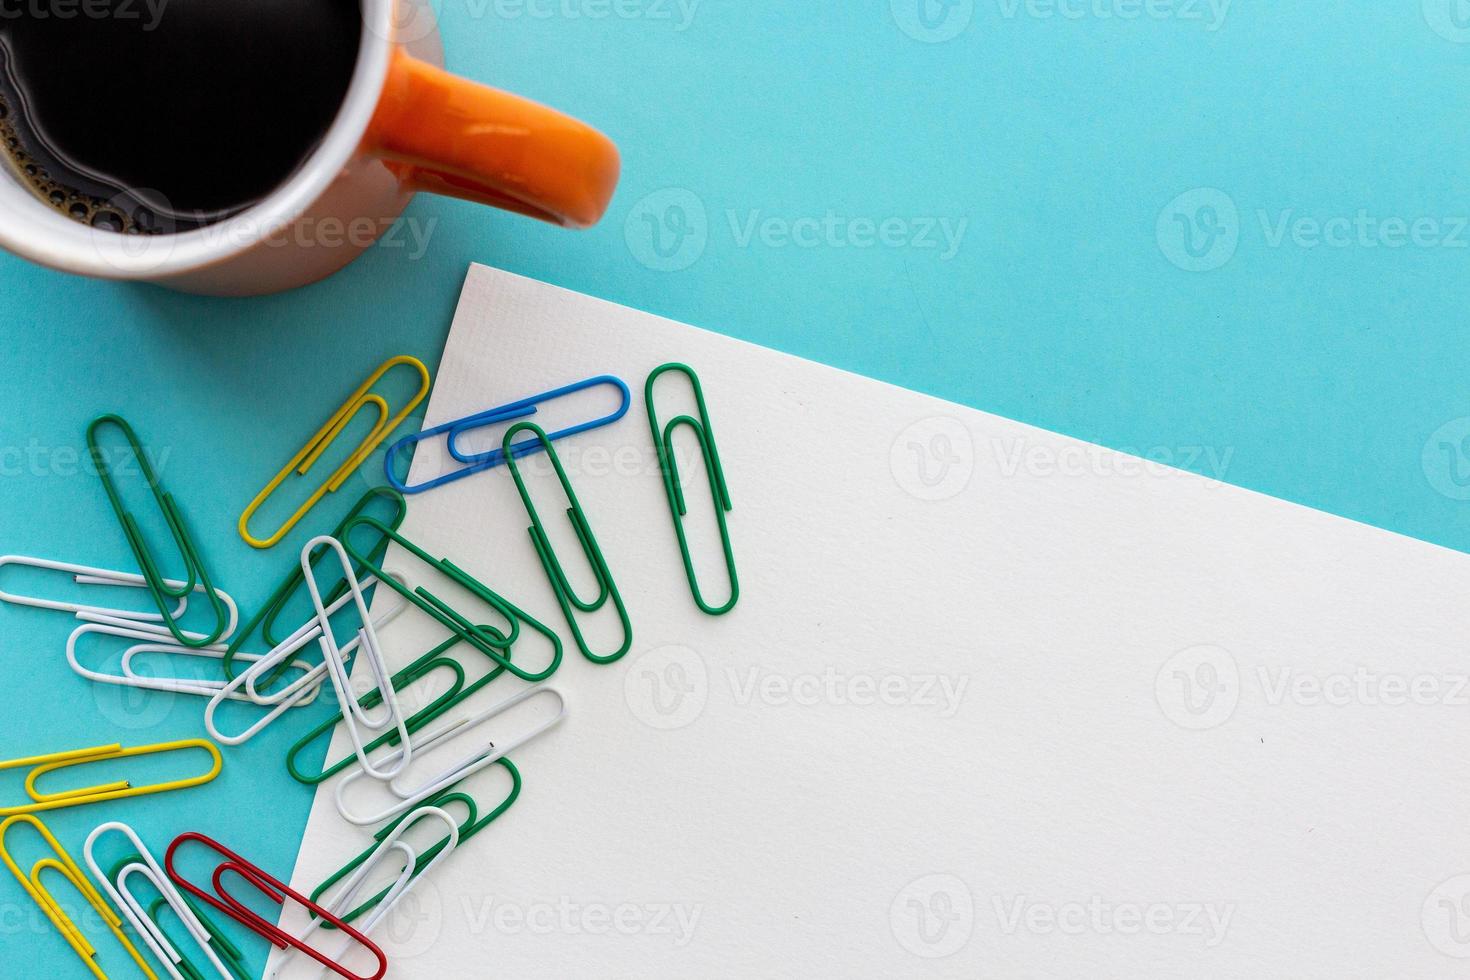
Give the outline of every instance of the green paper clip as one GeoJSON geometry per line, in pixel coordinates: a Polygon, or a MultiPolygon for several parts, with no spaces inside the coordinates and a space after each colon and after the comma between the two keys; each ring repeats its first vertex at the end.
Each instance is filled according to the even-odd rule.
{"type": "Polygon", "coordinates": [[[632,645],[632,632],[628,614],[602,553],[552,442],[539,426],[530,422],[522,422],[510,427],[503,439],[503,452],[532,524],[528,529],[537,553],[569,625],[578,648],[586,659],[597,664],[610,664],[626,654],[632,645]],[[598,583],[599,593],[595,599],[585,602],[575,593],[553,549],[521,474],[513,438],[521,432],[530,433],[541,445],[552,463],[570,506],[566,511],[598,583]],[[614,653],[596,656],[589,649],[573,611],[573,607],[585,613],[596,613],[610,598],[622,625],[625,640],[614,653]]]}
{"type": "MultiPolygon", "coordinates": [[[[305,577],[299,558],[292,562],[292,569],[267,600],[265,605],[244,627],[230,643],[223,656],[223,666],[227,679],[234,680],[238,675],[233,663],[244,643],[259,628],[263,643],[272,650],[285,640],[274,635],[276,622],[294,593],[304,585],[305,577]]],[[[407,513],[407,506],[403,495],[388,487],[374,487],[362,496],[352,507],[331,535],[341,540],[348,524],[378,500],[386,500],[392,510],[389,526],[395,530],[400,526],[407,513]]],[[[257,683],[257,688],[263,690],[276,683],[291,667],[288,659],[257,683]]],[[[343,595],[347,586],[344,578],[325,596],[324,604],[329,606],[343,595]]],[[[380,561],[388,542],[384,538],[368,553],[375,561],[380,561]]],[[[313,553],[312,566],[326,550],[323,545],[313,553]]],[[[353,572],[361,576],[360,562],[353,572]]]]}
{"type": "MultiPolygon", "coordinates": [[[[400,691],[409,684],[422,679],[439,669],[448,669],[455,677],[450,688],[406,721],[405,727],[411,735],[503,674],[507,668],[498,664],[489,672],[467,686],[465,668],[455,659],[445,655],[448,650],[464,640],[463,636],[455,635],[393,675],[390,681],[395,691],[400,691]]],[[[289,774],[304,785],[318,785],[355,763],[358,757],[353,753],[315,774],[303,773],[298,764],[298,756],[314,742],[331,733],[343,717],[340,711],[300,738],[287,752],[286,763],[289,774]]],[[[396,729],[391,729],[364,746],[364,752],[369,753],[385,745],[395,745],[400,741],[396,729]]],[[[359,698],[359,705],[365,709],[376,707],[382,700],[382,691],[376,688],[359,698]]],[[[494,633],[492,628],[480,627],[494,633]]]]}
{"type": "Polygon", "coordinates": [[[219,640],[228,626],[230,617],[224,603],[214,588],[173,496],[162,489],[158,477],[131,426],[117,414],[105,414],[94,419],[87,428],[86,437],[89,451],[110,503],[124,531],[148,588],[169,631],[181,645],[192,648],[209,646],[219,640]],[[187,574],[178,590],[169,587],[143,536],[136,519],[124,506],[104,452],[97,442],[97,431],[110,423],[122,431],[132,449],[141,472],[163,515],[186,567],[187,574]],[[172,612],[172,600],[184,599],[195,591],[196,585],[200,585],[216,617],[216,627],[206,635],[188,633],[179,626],[172,612]]]}
{"type": "MultiPolygon", "coordinates": [[[[236,980],[254,980],[254,975],[241,950],[221,932],[215,924],[202,911],[198,903],[185,893],[181,897],[208,933],[220,959],[236,980]]],[[[176,966],[187,980],[218,980],[217,976],[206,974],[186,957],[180,948],[180,943],[169,936],[170,943],[179,953],[180,959],[176,966]]],[[[157,898],[149,909],[150,916],[161,932],[167,935],[160,922],[159,913],[167,910],[176,921],[178,917],[165,898],[157,898]]]]}
{"type": "Polygon", "coordinates": [[[359,516],[347,524],[341,540],[349,556],[361,563],[366,570],[406,599],[522,680],[535,683],[549,678],[560,665],[563,654],[561,641],[555,632],[447,560],[433,558],[420,547],[374,518],[359,516]],[[509,630],[504,633],[478,626],[421,586],[411,589],[391,576],[370,555],[353,548],[352,533],[357,527],[366,527],[384,536],[483,601],[509,622],[509,630]],[[508,652],[520,636],[523,623],[552,642],[554,652],[549,665],[540,672],[530,672],[512,662],[508,652]]]}
{"type": "MultiPolygon", "coordinates": [[[[318,903],[326,891],[352,873],[371,857],[377,845],[387,838],[400,823],[426,807],[445,807],[452,803],[463,803],[469,812],[460,828],[457,848],[461,846],[501,816],[517,799],[522,787],[522,779],[516,766],[507,758],[501,758],[496,763],[507,770],[512,780],[512,788],[504,800],[481,818],[477,803],[469,794],[456,788],[459,784],[449,788],[394,820],[374,835],[374,843],[319,885],[311,894],[311,900],[318,903]]],[[[339,916],[342,921],[349,924],[375,906],[397,887],[396,883],[386,887],[350,912],[339,916]]],[[[448,843],[447,836],[419,854],[413,870],[414,875],[420,874],[448,843]]],[[[330,924],[324,924],[325,928],[331,929],[330,924]]]]}
{"type": "Polygon", "coordinates": [[[740,594],[733,552],[725,514],[733,509],[716,446],[700,381],[692,368],[678,363],[668,363],[650,373],[645,386],[645,398],[650,427],[685,569],[695,603],[705,613],[713,616],[724,615],[735,606],[740,594]],[[711,606],[704,598],[699,587],[683,524],[687,506],[674,452],[673,434],[681,426],[689,427],[698,441],[714,498],[714,509],[718,524],[730,586],[730,597],[726,603],[718,607],[711,606]],[[688,378],[697,402],[699,418],[683,415],[675,417],[660,431],[653,398],[655,380],[668,371],[680,372],[688,378]]]}

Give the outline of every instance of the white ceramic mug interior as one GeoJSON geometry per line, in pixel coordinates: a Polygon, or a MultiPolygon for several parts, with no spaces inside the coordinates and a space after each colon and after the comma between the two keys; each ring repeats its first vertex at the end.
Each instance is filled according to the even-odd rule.
{"type": "MultiPolygon", "coordinates": [[[[129,235],[91,228],[68,218],[38,199],[10,166],[0,166],[0,246],[27,259],[65,272],[110,279],[149,281],[192,292],[240,295],[274,292],[316,281],[344,266],[371,244],[362,235],[343,235],[350,222],[372,220],[380,235],[413,197],[384,164],[364,151],[364,138],[384,87],[395,43],[415,56],[442,66],[443,56],[435,15],[425,0],[362,0],[363,25],[358,58],[344,103],[320,146],[289,179],[261,202],[226,220],[186,232],[153,236],[129,235]],[[317,233],[330,227],[332,235],[317,233]]],[[[181,152],[187,152],[187,139],[180,139],[181,152]]]]}

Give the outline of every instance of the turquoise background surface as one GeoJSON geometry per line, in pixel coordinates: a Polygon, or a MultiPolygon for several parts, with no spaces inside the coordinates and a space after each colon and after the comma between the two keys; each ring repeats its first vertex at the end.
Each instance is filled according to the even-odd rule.
{"type": "MultiPolygon", "coordinates": [[[[763,0],[442,0],[441,17],[451,67],[579,114],[614,136],[624,152],[624,182],[603,225],[578,235],[464,204],[421,196],[407,214],[429,249],[378,247],[331,281],[278,297],[225,301],[73,278],[0,256],[5,387],[0,395],[0,550],[124,568],[129,556],[97,479],[77,464],[86,422],[102,410],[123,412],[157,455],[222,585],[252,610],[312,533],[328,530],[358,493],[340,493],[273,552],[251,551],[233,531],[240,509],[371,368],[395,352],[436,362],[467,263],[477,260],[1462,550],[1470,547],[1470,347],[1464,340],[1470,209],[1470,27],[1453,0],[1397,3],[1236,0],[882,0],[820,5],[763,0]]],[[[0,759],[112,741],[135,743],[201,735],[200,701],[121,699],[74,676],[64,663],[67,616],[0,606],[0,647],[10,708],[0,729],[0,759]]],[[[284,876],[291,866],[311,798],[281,767],[288,732],[280,725],[243,749],[227,750],[223,777],[203,790],[57,813],[48,821],[77,859],[87,830],[104,819],[129,820],[157,850],[185,828],[213,833],[284,876]]],[[[86,974],[7,876],[0,875],[0,975],[86,974]]],[[[28,867],[37,855],[17,834],[16,851],[28,867]]],[[[3,800],[21,793],[12,773],[3,800]]]]}

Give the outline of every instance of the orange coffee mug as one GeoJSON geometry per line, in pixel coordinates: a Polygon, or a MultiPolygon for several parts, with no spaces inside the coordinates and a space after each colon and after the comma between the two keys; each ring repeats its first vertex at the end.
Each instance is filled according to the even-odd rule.
{"type": "Polygon", "coordinates": [[[356,66],[341,109],[318,148],[288,180],[256,205],[215,224],[174,234],[128,235],[87,227],[46,206],[12,173],[0,174],[0,247],[54,268],[101,278],[147,281],[190,292],[221,295],[270,293],[312,283],[345,266],[386,232],[418,190],[484,203],[571,228],[590,227],[604,214],[618,181],[620,165],[616,146],[598,130],[547,107],[445,72],[436,15],[425,0],[361,0],[364,25],[356,66]]]}

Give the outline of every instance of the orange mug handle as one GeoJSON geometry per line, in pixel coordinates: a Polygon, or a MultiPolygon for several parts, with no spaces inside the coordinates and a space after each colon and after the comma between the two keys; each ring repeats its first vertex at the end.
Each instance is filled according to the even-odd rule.
{"type": "Polygon", "coordinates": [[[595,224],[604,214],[618,182],[621,161],[615,144],[602,133],[575,119],[527,99],[467,80],[394,48],[387,81],[367,135],[367,148],[388,163],[405,183],[417,189],[488,204],[565,226],[581,228],[595,224]]]}

